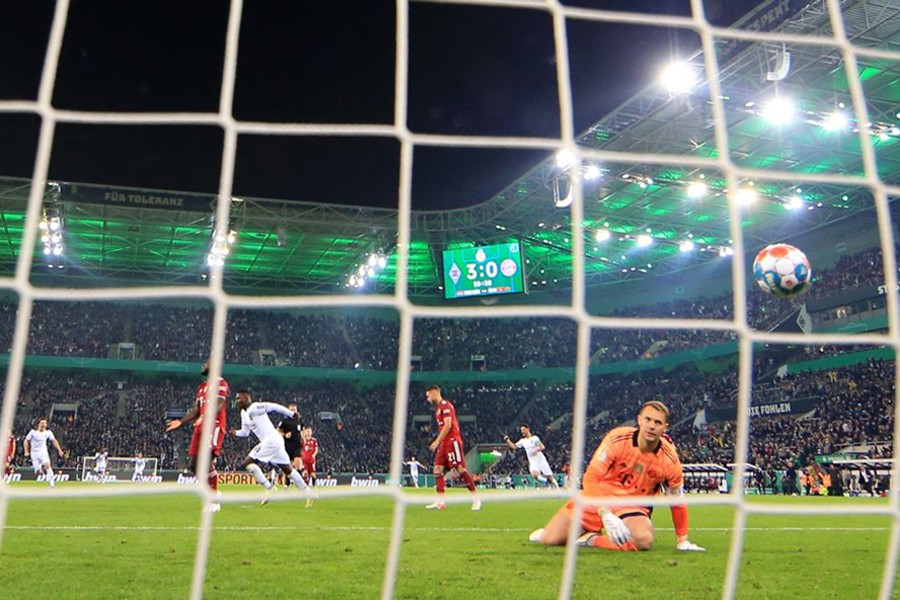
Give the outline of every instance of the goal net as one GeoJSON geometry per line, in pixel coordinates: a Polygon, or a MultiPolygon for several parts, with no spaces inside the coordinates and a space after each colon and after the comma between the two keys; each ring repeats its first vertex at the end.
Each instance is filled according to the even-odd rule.
{"type": "MultiPolygon", "coordinates": [[[[307,415],[340,415],[315,422],[323,456],[364,486],[323,486],[315,508],[350,500],[391,501],[388,518],[372,525],[365,509],[328,528],[307,523],[297,539],[377,533],[378,567],[359,569],[351,538],[312,557],[313,566],[344,565],[314,581],[335,597],[355,595],[374,570],[381,598],[419,596],[422,580],[448,596],[538,590],[534,597],[589,597],[599,584],[608,594],[658,594],[661,580],[673,596],[773,596],[831,562],[826,554],[798,568],[799,552],[776,561],[757,524],[777,515],[790,522],[772,536],[860,515],[880,521],[876,542],[854,541],[878,563],[871,574],[843,571],[844,581],[866,580],[860,597],[894,598],[900,538],[900,496],[892,484],[884,503],[810,503],[749,496],[750,474],[776,463],[786,474],[864,437],[897,440],[898,289],[892,202],[900,192],[900,121],[895,86],[900,63],[900,3],[890,0],[763,0],[729,16],[739,2],[656,2],[599,3],[526,0],[398,0],[393,3],[303,2],[303,12],[284,16],[238,0],[213,16],[107,6],[101,23],[86,4],[60,0],[41,19],[39,65],[23,88],[0,100],[0,121],[21,134],[5,137],[26,176],[0,178],[0,285],[9,302],[0,305],[0,341],[8,351],[0,426],[0,464],[10,435],[23,438],[59,395],[79,413],[50,425],[67,451],[98,431],[154,441],[171,470],[186,469],[189,432],[163,433],[164,416],[191,388],[184,375],[209,358],[208,386],[225,373],[264,400],[297,402],[307,415]],[[715,493],[639,498],[656,509],[656,550],[632,557],[601,557],[575,545],[580,529],[572,525],[564,549],[530,546],[525,540],[563,504],[553,492],[503,490],[487,495],[480,523],[452,521],[472,501],[467,493],[447,494],[448,510],[421,517],[424,496],[400,486],[409,455],[424,457],[435,432],[422,396],[433,375],[454,391],[468,443],[498,443],[526,420],[538,425],[557,466],[578,482],[606,430],[631,420],[642,402],[659,396],[672,408],[674,444],[715,493]],[[437,188],[458,183],[504,149],[535,160],[486,203],[443,211],[415,197],[429,165],[439,171],[437,188]],[[808,300],[777,299],[756,288],[752,263],[759,249],[783,241],[807,251],[815,275],[808,300]],[[670,507],[685,501],[693,515],[720,515],[715,527],[693,518],[691,539],[708,548],[706,555],[677,555],[666,520],[670,507]],[[650,46],[685,62],[663,87],[647,78],[650,46]],[[143,71],[156,40],[185,40],[152,75],[143,71]],[[368,186],[386,173],[392,209],[367,206],[368,186]],[[533,524],[507,520],[534,498],[554,501],[533,524]],[[468,576],[486,555],[503,569],[478,569],[462,590],[447,572],[468,576]],[[362,475],[376,452],[384,453],[385,481],[362,475]],[[466,563],[448,563],[472,543],[492,548],[466,563]],[[759,592],[758,577],[785,568],[777,589],[759,592]],[[276,180],[299,187],[293,202],[277,200],[276,180]],[[105,182],[112,159],[124,156],[131,169],[105,182]],[[369,89],[386,81],[390,99],[379,104],[369,89]],[[109,79],[102,102],[83,93],[109,79]],[[196,96],[180,92],[195,79],[208,84],[196,96]],[[377,48],[390,48],[388,61],[367,62],[377,48]],[[636,566],[649,559],[659,567],[652,578],[636,566]],[[284,81],[296,77],[305,85],[288,94],[284,81]],[[675,569],[697,574],[688,580],[669,579],[675,569]],[[267,79],[256,70],[275,64],[280,71],[267,79]],[[597,99],[626,90],[610,107],[597,99]],[[180,186],[159,183],[174,172],[180,186]],[[780,452],[804,458],[789,465],[780,452]]],[[[50,486],[0,482],[0,551],[28,536],[51,536],[53,525],[22,522],[15,509],[70,496],[84,502],[151,496],[162,504],[192,493],[199,506],[222,502],[222,514],[198,514],[188,597],[247,594],[248,588],[217,588],[244,564],[258,504],[259,491],[216,493],[204,485],[216,459],[203,447],[197,457],[197,481],[149,486],[50,486]]],[[[107,472],[129,482],[135,465],[129,457],[108,459],[107,472]]],[[[220,462],[239,468],[248,449],[228,440],[220,462]]],[[[199,428],[204,440],[214,434],[214,402],[208,402],[199,428]]],[[[160,526],[161,536],[177,536],[193,526],[182,520],[160,526]]],[[[876,469],[880,478],[900,482],[897,462],[876,469]]],[[[569,486],[576,513],[593,508],[569,486]]],[[[82,480],[93,478],[93,461],[83,458],[82,480]]],[[[158,473],[157,459],[147,459],[145,474],[158,473]]],[[[846,545],[827,537],[822,552],[846,545]]],[[[4,596],[23,592],[7,580],[4,596]]]]}
{"type": "Polygon", "coordinates": [[[107,457],[104,467],[99,467],[96,456],[84,456],[81,461],[81,481],[107,483],[131,482],[138,483],[160,483],[161,479],[158,473],[158,458],[120,457],[107,457]]]}

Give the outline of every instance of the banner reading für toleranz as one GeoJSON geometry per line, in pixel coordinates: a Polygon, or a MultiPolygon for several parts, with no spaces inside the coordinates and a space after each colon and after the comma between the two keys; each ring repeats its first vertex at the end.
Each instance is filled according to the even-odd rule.
{"type": "Polygon", "coordinates": [[[61,186],[62,199],[87,203],[139,208],[145,208],[169,210],[179,210],[205,213],[215,210],[215,197],[210,195],[203,195],[152,190],[139,190],[128,188],[117,188],[93,186],[81,184],[65,184],[61,186]]]}

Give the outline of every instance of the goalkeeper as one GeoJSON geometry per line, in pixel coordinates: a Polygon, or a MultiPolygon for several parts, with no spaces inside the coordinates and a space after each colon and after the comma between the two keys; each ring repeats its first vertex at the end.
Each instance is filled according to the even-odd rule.
{"type": "MultiPolygon", "coordinates": [[[[653,496],[661,486],[668,495],[681,495],[683,491],[682,467],[673,443],[664,434],[668,425],[668,408],[660,401],[650,401],[643,405],[637,417],[637,427],[618,427],[608,433],[595,452],[583,477],[583,495],[588,498],[609,497],[653,496]]],[[[649,550],[654,544],[654,528],[650,518],[652,507],[622,505],[606,506],[584,505],[581,520],[582,535],[578,539],[579,545],[599,547],[614,550],[649,550]]],[[[530,540],[546,545],[565,545],[572,517],[575,512],[574,500],[571,500],[550,519],[544,528],[532,532],[530,540]]],[[[676,549],[682,551],[706,551],[688,540],[688,518],[687,507],[683,505],[672,505],[672,513],[676,534],[676,549]]]]}

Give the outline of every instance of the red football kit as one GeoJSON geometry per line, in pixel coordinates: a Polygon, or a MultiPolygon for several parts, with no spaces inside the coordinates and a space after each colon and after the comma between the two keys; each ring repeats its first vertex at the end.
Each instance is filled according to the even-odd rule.
{"type": "MultiPolygon", "coordinates": [[[[223,378],[219,378],[218,388],[214,396],[221,405],[216,415],[212,433],[208,441],[213,456],[219,457],[224,442],[227,418],[225,401],[231,392],[228,382],[223,378]]],[[[202,432],[204,415],[207,401],[208,381],[204,380],[198,387],[196,395],[196,402],[199,409],[199,415],[195,422],[189,449],[188,456],[197,456],[199,451],[202,432]]]]}

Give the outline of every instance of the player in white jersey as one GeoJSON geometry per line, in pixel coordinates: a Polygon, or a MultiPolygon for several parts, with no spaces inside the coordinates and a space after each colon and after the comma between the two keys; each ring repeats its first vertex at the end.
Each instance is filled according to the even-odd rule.
{"type": "Polygon", "coordinates": [[[418,482],[419,472],[419,468],[427,468],[423,464],[418,461],[415,456],[411,456],[410,460],[404,463],[409,467],[410,471],[410,476],[412,483],[413,487],[418,488],[419,486],[418,482]]]}
{"type": "Polygon", "coordinates": [[[134,472],[132,477],[132,481],[137,482],[141,482],[143,478],[143,473],[146,466],[146,460],[141,452],[138,452],[136,457],[134,460],[134,472]]]}
{"type": "Polygon", "coordinates": [[[555,477],[543,452],[545,447],[538,436],[533,434],[527,424],[522,424],[520,427],[521,439],[514,443],[510,440],[509,436],[504,436],[504,440],[510,449],[514,451],[520,448],[525,449],[529,464],[529,471],[534,479],[558,491],[559,487],[555,477]]]}
{"type": "Polygon", "coordinates": [[[95,462],[93,470],[95,474],[102,478],[102,477],[106,475],[107,469],[107,464],[108,452],[104,447],[102,450],[97,452],[94,457],[95,462]]]}
{"type": "MultiPolygon", "coordinates": [[[[250,390],[239,390],[237,394],[237,403],[241,410],[242,429],[232,431],[237,437],[248,437],[251,432],[258,438],[259,442],[250,452],[243,465],[259,484],[264,486],[267,492],[274,487],[262,472],[258,462],[267,463],[277,466],[295,485],[297,489],[305,492],[308,498],[306,505],[310,506],[314,493],[303,479],[301,474],[292,466],[291,460],[285,448],[284,438],[277,430],[268,416],[268,412],[276,412],[287,417],[295,418],[296,414],[279,404],[267,402],[254,402],[250,390]]],[[[266,504],[268,500],[268,492],[262,503],[266,504]]]]}
{"type": "Polygon", "coordinates": [[[62,448],[51,431],[47,427],[47,418],[40,418],[38,421],[37,429],[31,429],[24,439],[24,455],[27,459],[30,455],[35,473],[43,473],[48,481],[51,488],[55,487],[54,474],[51,464],[48,445],[48,442],[52,442],[56,449],[59,457],[63,456],[62,448]]]}

